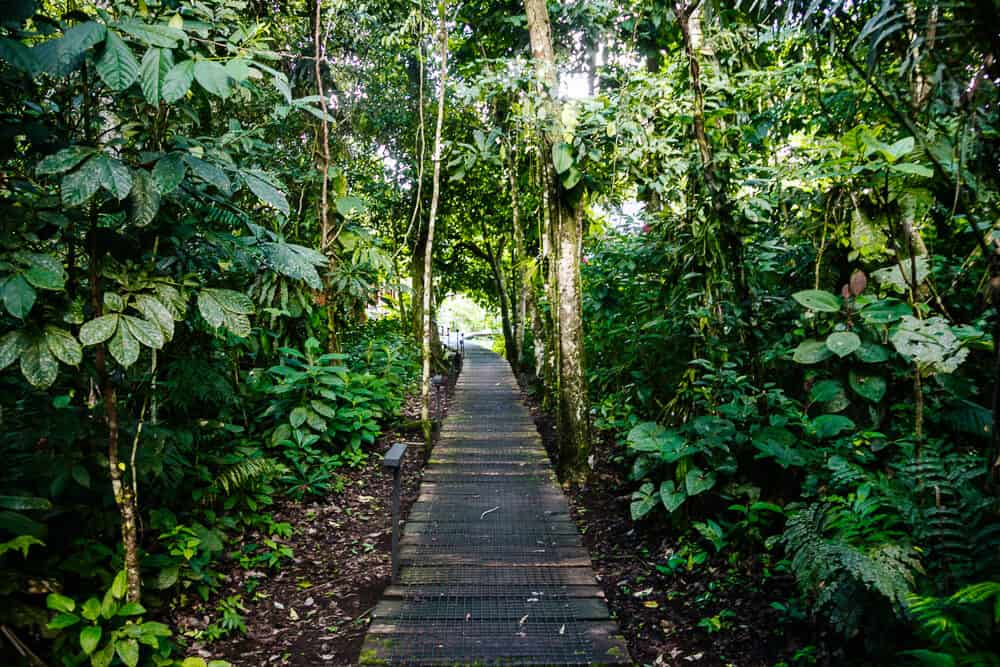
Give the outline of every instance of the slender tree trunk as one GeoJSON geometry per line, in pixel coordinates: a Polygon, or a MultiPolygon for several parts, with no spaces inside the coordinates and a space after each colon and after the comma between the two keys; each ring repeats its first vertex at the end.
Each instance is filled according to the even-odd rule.
{"type": "MultiPolygon", "coordinates": [[[[138,540],[138,519],[134,492],[135,484],[131,486],[125,483],[126,464],[121,459],[119,453],[120,436],[119,429],[119,416],[116,387],[107,367],[106,344],[102,343],[95,348],[95,366],[98,384],[103,398],[108,435],[108,468],[114,497],[121,519],[122,542],[124,550],[124,568],[126,573],[127,593],[126,597],[129,602],[139,602],[141,598],[141,583],[138,540]]],[[[96,236],[96,223],[91,230],[91,248],[89,257],[91,302],[95,318],[102,316],[103,293],[100,285],[99,258],[96,236]]],[[[134,477],[136,473],[134,468],[129,472],[134,477]]]]}
{"type": "Polygon", "coordinates": [[[514,270],[517,277],[516,284],[517,306],[515,340],[515,345],[518,357],[517,364],[519,369],[524,361],[526,329],[531,289],[525,246],[524,233],[521,223],[517,167],[517,161],[512,151],[511,161],[510,178],[512,213],[512,220],[514,235],[514,270]]]}
{"type": "Polygon", "coordinates": [[[430,417],[432,341],[431,303],[433,242],[440,190],[440,177],[442,153],[442,136],[447,78],[448,54],[448,37],[446,21],[446,0],[439,0],[437,9],[439,22],[438,32],[441,74],[439,84],[433,160],[432,192],[427,229],[427,239],[424,251],[422,308],[423,327],[422,338],[422,397],[421,418],[424,424],[425,443],[429,446],[431,442],[430,417]]]}

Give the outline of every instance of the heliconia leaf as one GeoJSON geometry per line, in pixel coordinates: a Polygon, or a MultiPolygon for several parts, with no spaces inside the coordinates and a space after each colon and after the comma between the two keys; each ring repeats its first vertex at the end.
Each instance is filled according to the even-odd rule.
{"type": "Polygon", "coordinates": [[[66,330],[53,326],[49,325],[44,328],[44,338],[50,352],[61,362],[68,365],[75,366],[81,363],[82,359],[82,348],[80,344],[72,334],[66,330]]]}
{"type": "Polygon", "coordinates": [[[79,338],[81,343],[86,346],[95,345],[106,341],[114,334],[118,327],[119,321],[119,315],[115,314],[108,314],[89,321],[83,324],[79,332],[79,338]]]}
{"type": "Polygon", "coordinates": [[[143,169],[139,169],[135,172],[131,191],[128,198],[128,209],[131,220],[136,226],[143,227],[152,222],[158,213],[160,205],[160,193],[152,175],[143,169]]]}
{"type": "Polygon", "coordinates": [[[186,60],[173,66],[169,71],[164,78],[161,89],[162,100],[168,103],[173,103],[179,100],[189,91],[194,79],[194,73],[195,61],[191,60],[186,60]]]}
{"type": "Polygon", "coordinates": [[[46,157],[37,164],[36,173],[40,175],[47,175],[63,173],[73,168],[85,159],[97,152],[94,148],[83,146],[71,146],[46,157]]]}
{"type": "Polygon", "coordinates": [[[123,91],[132,85],[139,76],[139,64],[130,48],[114,30],[108,30],[105,41],[104,51],[96,64],[97,72],[106,85],[114,91],[123,91]]]}

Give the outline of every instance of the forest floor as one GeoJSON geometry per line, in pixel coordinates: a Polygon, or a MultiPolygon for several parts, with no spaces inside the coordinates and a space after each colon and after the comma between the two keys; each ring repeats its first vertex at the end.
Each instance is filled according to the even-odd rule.
{"type": "MultiPolygon", "coordinates": [[[[795,595],[795,580],[788,574],[768,572],[757,557],[750,557],[731,563],[716,554],[689,571],[683,567],[672,573],[664,564],[681,549],[680,535],[664,522],[631,521],[628,470],[614,458],[622,451],[610,436],[595,441],[595,470],[601,471],[586,485],[566,489],[573,517],[580,529],[610,609],[628,643],[633,662],[641,665],[767,667],[779,664],[832,664],[827,650],[828,632],[801,618],[790,618],[771,603],[786,605],[795,595]]],[[[525,393],[551,459],[557,459],[554,420],[542,412],[536,402],[525,393]]]]}
{"type": "MultiPolygon", "coordinates": [[[[382,456],[394,441],[409,442],[403,471],[402,517],[406,516],[417,497],[425,461],[418,436],[389,431],[380,436],[370,457],[361,468],[343,470],[344,490],[314,501],[282,501],[269,509],[275,520],[293,525],[292,537],[278,541],[293,550],[294,558],[267,572],[243,569],[235,562],[224,563],[225,577],[221,590],[207,603],[197,603],[177,611],[175,621],[183,633],[193,637],[220,617],[219,602],[235,595],[241,595],[246,634],[235,632],[213,642],[194,641],[188,653],[229,661],[235,667],[341,665],[356,665],[371,613],[391,578],[391,520],[389,511],[392,477],[381,469],[382,456]]],[[[400,417],[401,423],[419,419],[419,396],[408,398],[400,417]]],[[[456,377],[450,378],[446,413],[456,377]]],[[[260,540],[262,536],[250,535],[246,538],[260,540]]]]}

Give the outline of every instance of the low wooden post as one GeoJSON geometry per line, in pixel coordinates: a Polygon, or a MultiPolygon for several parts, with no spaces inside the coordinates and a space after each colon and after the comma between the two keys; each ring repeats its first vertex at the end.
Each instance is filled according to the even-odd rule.
{"type": "Polygon", "coordinates": [[[391,577],[392,584],[397,582],[399,567],[400,504],[402,464],[407,447],[406,443],[395,443],[384,456],[382,466],[384,470],[391,470],[393,474],[393,486],[391,498],[392,530],[391,553],[392,572],[391,577]]]}

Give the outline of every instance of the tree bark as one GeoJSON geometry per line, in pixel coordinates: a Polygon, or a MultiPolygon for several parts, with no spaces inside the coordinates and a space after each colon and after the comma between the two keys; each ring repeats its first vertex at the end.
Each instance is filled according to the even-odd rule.
{"type": "MultiPolygon", "coordinates": [[[[547,173],[547,192],[553,221],[556,226],[556,300],[553,305],[553,312],[558,321],[559,376],[558,401],[559,473],[564,480],[579,482],[588,477],[590,448],[589,410],[583,354],[583,338],[580,263],[582,251],[582,207],[561,190],[552,159],[546,156],[544,169],[547,173]]],[[[551,25],[545,0],[524,0],[533,59],[543,86],[542,99],[549,118],[560,119],[559,106],[556,100],[556,66],[551,34],[551,25]]],[[[543,143],[547,156],[551,154],[551,145],[561,139],[557,126],[543,143]]]]}
{"type": "Polygon", "coordinates": [[[431,441],[430,418],[432,338],[431,307],[433,242],[440,190],[440,177],[442,153],[442,139],[448,59],[448,37],[446,21],[446,0],[438,0],[438,33],[441,73],[438,93],[434,148],[433,157],[432,196],[429,211],[426,242],[424,252],[422,307],[423,330],[422,335],[422,355],[421,418],[424,424],[425,443],[429,446],[431,441]]]}
{"type": "Polygon", "coordinates": [[[526,329],[529,306],[531,286],[525,247],[524,232],[521,221],[517,166],[517,161],[512,149],[511,153],[510,182],[514,244],[514,248],[517,306],[515,324],[515,345],[517,357],[515,370],[520,369],[524,362],[526,329]]]}

